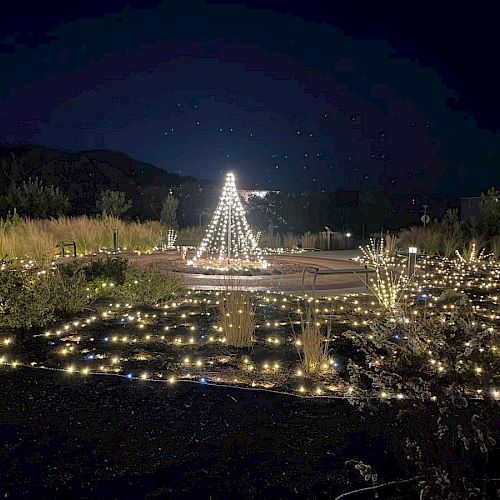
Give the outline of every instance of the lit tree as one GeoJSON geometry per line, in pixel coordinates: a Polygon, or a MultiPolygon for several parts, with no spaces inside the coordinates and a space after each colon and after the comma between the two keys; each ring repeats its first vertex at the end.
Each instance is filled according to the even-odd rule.
{"type": "Polygon", "coordinates": [[[219,202],[207,231],[194,257],[189,263],[195,265],[201,260],[206,260],[216,267],[227,267],[231,264],[237,266],[253,265],[264,268],[269,264],[263,259],[261,250],[258,245],[257,241],[248,224],[242,204],[236,189],[235,178],[232,173],[227,173],[225,182],[219,202]]]}

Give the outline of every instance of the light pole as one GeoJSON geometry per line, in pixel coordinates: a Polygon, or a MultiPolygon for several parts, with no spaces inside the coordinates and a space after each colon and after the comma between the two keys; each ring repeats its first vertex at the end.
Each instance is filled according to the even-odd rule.
{"type": "Polygon", "coordinates": [[[408,249],[409,258],[408,263],[408,268],[407,272],[408,274],[408,278],[411,278],[415,273],[416,262],[417,252],[418,251],[417,247],[410,246],[408,249]]]}
{"type": "Polygon", "coordinates": [[[351,233],[349,232],[346,233],[347,241],[347,246],[349,250],[350,248],[350,243],[351,233]]]}
{"type": "Polygon", "coordinates": [[[421,218],[421,220],[423,223],[423,227],[425,228],[427,223],[430,221],[430,217],[427,214],[427,210],[429,206],[426,204],[422,205],[422,206],[424,210],[424,214],[421,218]]]}

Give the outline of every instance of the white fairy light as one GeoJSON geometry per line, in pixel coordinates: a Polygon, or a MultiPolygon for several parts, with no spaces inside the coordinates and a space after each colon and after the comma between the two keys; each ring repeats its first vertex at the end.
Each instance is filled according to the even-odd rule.
{"type": "Polygon", "coordinates": [[[232,266],[240,267],[250,264],[262,268],[267,268],[268,264],[264,258],[255,236],[252,232],[246,218],[244,209],[236,189],[235,178],[232,173],[227,173],[220,200],[206,233],[192,260],[188,261],[188,265],[197,265],[198,261],[205,260],[219,268],[228,268],[232,266]]]}

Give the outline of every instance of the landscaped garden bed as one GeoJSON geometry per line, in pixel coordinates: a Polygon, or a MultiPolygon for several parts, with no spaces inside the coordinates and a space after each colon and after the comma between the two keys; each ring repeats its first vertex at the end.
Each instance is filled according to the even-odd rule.
{"type": "MultiPolygon", "coordinates": [[[[31,268],[12,269],[7,262],[2,270],[5,287],[17,276],[16,290],[27,304],[30,297],[39,297],[49,275],[63,291],[66,277],[76,281],[70,290],[86,292],[77,301],[64,302],[62,291],[53,296],[61,305],[51,311],[53,320],[27,330],[5,327],[0,335],[2,373],[15,388],[15,377],[42,379],[43,389],[33,389],[34,398],[46,397],[51,378],[57,376],[50,400],[61,406],[59,391],[70,391],[76,398],[81,385],[84,396],[78,407],[93,406],[90,394],[101,394],[108,379],[118,407],[141,415],[139,390],[155,399],[154,391],[162,391],[196,406],[201,415],[214,410],[213,418],[228,422],[227,429],[235,431],[224,404],[217,408],[217,396],[263,409],[270,397],[276,406],[288,401],[313,424],[319,400],[330,406],[321,406],[322,416],[345,419],[352,412],[358,425],[373,417],[381,428],[387,428],[386,443],[378,445],[385,455],[342,447],[341,460],[333,461],[335,484],[328,484],[327,466],[316,463],[315,468],[326,477],[317,480],[285,458],[278,460],[290,475],[293,470],[308,483],[288,479],[283,488],[264,474],[257,491],[322,494],[360,488],[359,479],[371,491],[388,491],[402,498],[423,492],[428,496],[490,494],[494,488],[494,464],[499,463],[496,450],[499,391],[498,312],[499,263],[476,256],[466,259],[420,259],[417,273],[409,279],[394,276],[387,267],[381,267],[370,284],[372,294],[314,298],[275,293],[252,293],[229,287],[221,291],[184,291],[167,273],[137,269],[120,258],[41,271],[31,268]],[[205,393],[206,408],[187,387],[211,387],[216,393],[205,393]],[[388,452],[395,466],[387,467],[388,452]]],[[[357,431],[347,426],[346,434],[332,435],[332,426],[317,423],[324,453],[335,453],[337,439],[352,439],[357,431]]],[[[99,475],[99,481],[114,481],[124,489],[127,479],[110,471],[99,475]]],[[[285,454],[292,452],[281,430],[274,445],[285,454]]],[[[157,480],[168,491],[183,492],[183,483],[157,480]]],[[[217,456],[218,450],[200,450],[200,460],[217,456]]],[[[139,471],[172,470],[159,462],[139,471]]],[[[69,409],[71,423],[78,420],[76,406],[69,409]]],[[[210,481],[203,479],[195,486],[204,492],[210,481]]],[[[127,447],[113,455],[119,461],[127,454],[127,447]]],[[[176,449],[157,436],[171,455],[176,449]]],[[[273,427],[267,415],[262,415],[266,429],[273,427]]],[[[187,468],[180,466],[180,475],[188,481],[187,468]]],[[[42,300],[30,317],[35,324],[35,312],[45,304],[42,300]]],[[[4,311],[23,317],[3,303],[4,311]]],[[[187,438],[192,431],[183,427],[181,434],[187,438]]],[[[251,460],[245,453],[243,463],[249,468],[251,460]]],[[[403,268],[396,258],[389,265],[403,268]]],[[[305,436],[315,436],[311,429],[305,429],[305,436]]],[[[220,426],[214,439],[222,439],[220,426]]],[[[239,487],[231,481],[228,491],[239,487]]],[[[71,486],[72,478],[60,483],[71,486]]],[[[143,482],[134,487],[143,492],[143,482]]],[[[142,442],[150,437],[136,437],[142,442]]]]}

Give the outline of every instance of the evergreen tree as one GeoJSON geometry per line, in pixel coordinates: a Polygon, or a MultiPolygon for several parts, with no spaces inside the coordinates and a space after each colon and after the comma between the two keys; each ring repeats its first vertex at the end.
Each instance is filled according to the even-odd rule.
{"type": "Polygon", "coordinates": [[[101,192],[96,204],[97,211],[103,216],[109,216],[120,217],[129,210],[132,206],[131,200],[127,200],[124,192],[108,190],[101,191],[101,192]]]}
{"type": "Polygon", "coordinates": [[[486,236],[498,236],[500,233],[500,192],[495,187],[491,187],[486,193],[481,193],[481,202],[479,224],[482,231],[486,236]]]}
{"type": "Polygon", "coordinates": [[[173,195],[171,190],[169,194],[165,199],[162,205],[160,220],[163,225],[170,229],[178,229],[177,214],[177,210],[179,202],[173,195]]]}
{"type": "Polygon", "coordinates": [[[57,187],[52,186],[45,186],[40,182],[38,178],[33,179],[29,179],[20,184],[11,184],[8,189],[2,200],[3,208],[9,211],[15,211],[20,216],[35,218],[40,218],[57,217],[68,213],[70,209],[70,204],[68,199],[64,193],[57,187]]]}

